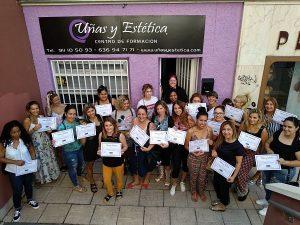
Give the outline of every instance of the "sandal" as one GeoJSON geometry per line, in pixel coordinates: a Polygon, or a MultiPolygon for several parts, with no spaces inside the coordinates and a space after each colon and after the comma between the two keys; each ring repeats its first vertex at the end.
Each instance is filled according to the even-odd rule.
{"type": "Polygon", "coordinates": [[[129,183],[126,187],[128,189],[132,189],[140,185],[141,184],[134,184],[134,182],[129,183]]]}
{"type": "Polygon", "coordinates": [[[211,209],[209,210],[216,211],[223,212],[227,209],[226,208],[221,202],[220,204],[213,206],[208,207],[211,209]]]}
{"type": "Polygon", "coordinates": [[[149,187],[149,183],[142,183],[141,185],[142,189],[148,189],[149,187]]]}
{"type": "Polygon", "coordinates": [[[123,195],[121,191],[119,192],[117,192],[116,197],[118,199],[123,197],[123,195]]]}
{"type": "Polygon", "coordinates": [[[206,202],[207,198],[208,197],[204,194],[200,195],[200,198],[202,202],[206,202]]]}
{"type": "Polygon", "coordinates": [[[220,200],[213,200],[211,203],[212,206],[215,206],[221,203],[220,200]]]}
{"type": "Polygon", "coordinates": [[[73,190],[78,192],[82,193],[87,191],[86,188],[78,185],[79,186],[74,187],[73,190]]]}
{"type": "Polygon", "coordinates": [[[247,192],[244,196],[240,196],[238,197],[238,201],[245,201],[246,200],[249,193],[249,188],[247,192]]]}
{"type": "Polygon", "coordinates": [[[91,192],[96,193],[98,190],[97,185],[95,184],[90,184],[90,186],[91,192]]]}
{"type": "Polygon", "coordinates": [[[104,198],[104,200],[106,203],[109,202],[109,201],[113,196],[107,194],[104,198]]]}

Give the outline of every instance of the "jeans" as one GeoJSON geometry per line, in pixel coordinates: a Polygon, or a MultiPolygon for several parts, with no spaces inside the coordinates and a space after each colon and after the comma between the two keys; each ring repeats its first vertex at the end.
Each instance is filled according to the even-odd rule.
{"type": "Polygon", "coordinates": [[[31,201],[32,200],[33,192],[32,181],[33,183],[33,175],[32,173],[19,176],[15,176],[15,174],[13,173],[8,172],[10,182],[12,187],[13,193],[13,202],[15,210],[21,210],[21,203],[23,190],[23,186],[24,186],[26,198],[27,198],[27,201],[31,201]]]}
{"type": "Polygon", "coordinates": [[[64,161],[68,168],[68,173],[71,180],[74,186],[78,186],[79,184],[77,177],[77,176],[81,176],[83,169],[84,160],[83,155],[83,151],[81,147],[79,150],[68,152],[67,151],[63,151],[63,157],[64,161]]]}
{"type": "MultiPolygon", "coordinates": [[[[264,186],[264,188],[266,184],[273,183],[286,183],[290,181],[294,177],[296,172],[296,168],[291,168],[289,169],[283,169],[276,171],[263,171],[262,174],[262,178],[264,186]]],[[[265,188],[266,193],[266,197],[265,197],[267,201],[270,199],[272,191],[269,190],[265,188]]]]}

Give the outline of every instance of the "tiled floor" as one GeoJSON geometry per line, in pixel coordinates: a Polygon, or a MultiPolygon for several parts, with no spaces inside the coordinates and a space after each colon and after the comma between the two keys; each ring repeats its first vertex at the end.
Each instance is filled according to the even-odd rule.
{"type": "MultiPolygon", "coordinates": [[[[206,193],[208,198],[206,202],[196,202],[191,201],[188,184],[186,192],[177,191],[175,196],[170,196],[169,192],[163,185],[163,183],[155,183],[153,176],[148,190],[132,189],[131,190],[125,189],[123,198],[119,200],[111,199],[108,204],[103,202],[103,198],[106,193],[102,186],[100,171],[98,165],[95,176],[100,190],[95,194],[91,193],[89,189],[86,193],[78,193],[73,191],[71,182],[67,174],[63,173],[59,179],[54,183],[44,185],[38,189],[34,189],[34,195],[40,204],[40,208],[36,211],[25,205],[21,212],[22,217],[20,222],[25,222],[30,224],[39,223],[91,224],[112,225],[123,225],[127,224],[134,225],[190,225],[263,225],[263,219],[257,212],[259,208],[255,203],[255,200],[263,196],[265,191],[256,186],[250,186],[250,194],[246,201],[240,202],[236,200],[235,194],[231,193],[231,202],[226,211],[222,213],[213,212],[208,209],[211,199],[215,199],[215,193],[212,186],[210,177],[206,193]]],[[[12,222],[13,209],[11,209],[4,219],[4,222],[12,222]]],[[[130,182],[130,178],[125,176],[125,183],[130,182]]]]}

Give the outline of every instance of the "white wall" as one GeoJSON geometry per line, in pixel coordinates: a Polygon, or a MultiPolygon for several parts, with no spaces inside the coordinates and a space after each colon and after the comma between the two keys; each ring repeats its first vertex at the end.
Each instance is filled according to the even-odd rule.
{"type": "Polygon", "coordinates": [[[239,94],[250,94],[251,100],[257,103],[259,94],[266,56],[300,56],[300,50],[295,50],[297,40],[300,29],[300,2],[293,2],[284,1],[280,2],[266,2],[262,3],[256,2],[249,2],[244,4],[244,9],[239,48],[234,87],[233,96],[234,97],[239,94]],[[277,51],[276,49],[280,30],[289,32],[289,38],[286,44],[281,46],[277,51]]]}

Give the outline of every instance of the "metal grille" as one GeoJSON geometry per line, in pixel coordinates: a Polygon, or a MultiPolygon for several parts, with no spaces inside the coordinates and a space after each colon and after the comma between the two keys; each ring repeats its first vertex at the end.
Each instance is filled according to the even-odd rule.
{"type": "Polygon", "coordinates": [[[188,96],[191,97],[191,95],[197,91],[197,81],[198,73],[199,59],[197,58],[192,59],[186,58],[177,58],[176,61],[176,73],[178,80],[178,84],[186,90],[188,96]]]}
{"type": "Polygon", "coordinates": [[[101,85],[107,86],[109,94],[113,97],[116,97],[122,94],[129,95],[128,70],[128,60],[51,60],[51,64],[54,80],[56,92],[60,95],[61,101],[65,104],[72,104],[76,106],[78,115],[81,116],[83,107],[87,102],[94,103],[97,99],[97,88],[101,85]]]}

